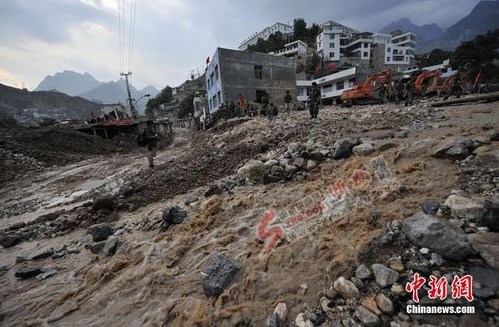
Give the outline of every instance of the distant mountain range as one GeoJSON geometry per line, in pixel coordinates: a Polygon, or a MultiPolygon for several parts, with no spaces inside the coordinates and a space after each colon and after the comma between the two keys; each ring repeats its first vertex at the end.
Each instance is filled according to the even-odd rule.
{"type": "Polygon", "coordinates": [[[389,33],[394,30],[399,29],[404,32],[414,32],[418,37],[416,47],[416,53],[426,53],[438,48],[444,50],[454,50],[464,41],[469,41],[478,35],[486,33],[487,31],[499,28],[499,1],[480,1],[469,14],[444,31],[437,24],[427,24],[422,26],[418,26],[412,23],[408,18],[404,18],[389,24],[380,30],[381,33],[389,33]]]}
{"type": "MultiPolygon", "coordinates": [[[[73,96],[78,96],[95,102],[106,103],[115,103],[120,102],[126,105],[128,97],[126,87],[125,79],[120,79],[115,82],[113,81],[106,83],[98,81],[88,73],[81,74],[76,72],[65,70],[54,75],[45,77],[33,91],[46,91],[53,90],[73,96]]],[[[136,89],[133,85],[129,85],[132,98],[138,100],[148,93],[152,97],[160,92],[153,86],[147,86],[141,90],[136,89]]],[[[142,100],[136,104],[140,114],[144,110],[147,100],[142,100]]]]}

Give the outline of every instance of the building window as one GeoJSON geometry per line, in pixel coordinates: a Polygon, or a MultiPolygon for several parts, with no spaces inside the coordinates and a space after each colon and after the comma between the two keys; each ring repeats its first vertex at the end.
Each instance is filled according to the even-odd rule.
{"type": "Polygon", "coordinates": [[[391,53],[391,48],[389,46],[387,49],[388,54],[390,51],[391,53]]]}
{"type": "Polygon", "coordinates": [[[366,59],[368,56],[368,52],[363,52],[363,55],[366,59]]]}
{"type": "Polygon", "coordinates": [[[330,43],[329,46],[330,48],[334,48],[334,43],[330,43]]]}
{"type": "Polygon", "coordinates": [[[390,57],[386,57],[386,61],[389,62],[390,61],[390,57]]]}
{"type": "Polygon", "coordinates": [[[220,104],[222,103],[221,93],[219,90],[217,94],[218,102],[217,100],[218,104],[220,104]]]}
{"type": "Polygon", "coordinates": [[[215,76],[215,80],[218,80],[219,78],[219,72],[218,65],[216,65],[215,68],[214,72],[215,76]]]}
{"type": "Polygon", "coordinates": [[[330,34],[330,39],[334,39],[334,34],[330,34]]]}
{"type": "Polygon", "coordinates": [[[344,82],[342,81],[340,83],[339,81],[336,85],[336,89],[338,90],[340,90],[344,89],[344,82]]]}
{"type": "Polygon", "coordinates": [[[207,89],[210,90],[210,81],[208,78],[207,83],[207,89]]]}
{"type": "Polygon", "coordinates": [[[333,58],[335,56],[334,52],[330,52],[329,55],[330,58],[333,58]]]}
{"type": "Polygon", "coordinates": [[[254,67],[255,77],[257,79],[262,79],[263,77],[263,66],[259,65],[255,65],[254,67]]]}

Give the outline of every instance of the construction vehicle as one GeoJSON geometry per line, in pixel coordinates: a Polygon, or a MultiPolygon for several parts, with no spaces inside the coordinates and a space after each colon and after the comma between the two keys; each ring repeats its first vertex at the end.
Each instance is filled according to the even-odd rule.
{"type": "Polygon", "coordinates": [[[380,101],[379,95],[377,91],[381,85],[381,84],[385,84],[386,87],[387,97],[389,97],[392,91],[391,81],[392,77],[392,73],[391,68],[383,71],[376,73],[368,77],[366,81],[361,85],[355,86],[351,89],[343,91],[341,95],[341,99],[344,105],[348,106],[350,105],[361,104],[376,103],[380,101]]]}
{"type": "Polygon", "coordinates": [[[424,71],[418,75],[415,81],[415,93],[423,96],[431,93],[436,91],[436,88],[440,79],[441,73],[441,69],[430,71],[424,71]]]}

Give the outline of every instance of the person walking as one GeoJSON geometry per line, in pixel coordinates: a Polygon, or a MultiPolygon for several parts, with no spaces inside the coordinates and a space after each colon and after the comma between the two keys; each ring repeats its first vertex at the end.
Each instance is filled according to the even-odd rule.
{"type": "Polygon", "coordinates": [[[292,102],[292,97],[289,90],[288,91],[287,89],[286,94],[284,97],[284,109],[287,114],[290,114],[291,110],[292,102]]]}
{"type": "Polygon", "coordinates": [[[309,97],[309,110],[311,117],[311,119],[317,118],[319,110],[319,106],[321,98],[321,93],[319,88],[316,82],[312,82],[312,88],[309,97]]]}
{"type": "Polygon", "coordinates": [[[144,131],[145,138],[147,145],[147,156],[149,164],[149,167],[154,167],[154,157],[156,156],[157,152],[157,143],[159,138],[157,133],[155,131],[154,124],[152,120],[148,120],[146,124],[147,125],[144,131]]]}

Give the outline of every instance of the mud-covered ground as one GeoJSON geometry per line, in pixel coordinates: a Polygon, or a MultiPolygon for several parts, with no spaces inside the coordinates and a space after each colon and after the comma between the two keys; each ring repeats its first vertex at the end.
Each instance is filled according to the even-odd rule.
{"type": "MultiPolygon", "coordinates": [[[[277,303],[285,303],[289,311],[282,326],[296,326],[296,315],[320,306],[319,301],[339,276],[351,277],[359,264],[386,263],[388,255],[401,255],[406,260],[412,260],[398,241],[380,243],[374,240],[386,233],[387,224],[395,220],[402,221],[421,209],[422,202],[431,199],[443,203],[452,190],[459,189],[487,200],[497,197],[499,182],[497,178],[498,142],[490,139],[499,128],[499,109],[496,102],[434,109],[424,102],[411,107],[388,105],[346,108],[330,107],[322,109],[317,120],[311,120],[306,112],[294,112],[289,116],[282,115],[271,121],[265,118],[235,119],[203,132],[178,131],[172,144],[159,152],[154,168],[149,169],[143,153],[114,153],[48,168],[41,168],[39,173],[5,183],[0,192],[0,237],[14,236],[16,245],[0,249],[0,325],[12,326],[265,326],[277,303]],[[401,188],[365,207],[353,211],[344,219],[292,243],[283,240],[269,257],[260,257],[265,242],[257,236],[257,227],[267,209],[286,210],[315,191],[325,193],[333,179],[348,178],[359,164],[382,154],[400,183],[401,188]],[[243,268],[221,295],[215,298],[207,297],[203,291],[201,272],[215,253],[222,253],[238,261],[243,268]],[[108,222],[118,240],[117,253],[109,257],[88,250],[94,243],[86,230],[90,225],[108,222]],[[474,158],[453,158],[434,156],[441,141],[452,137],[472,138],[476,142],[474,158]],[[372,143],[374,150],[370,154],[334,159],[339,140],[348,139],[357,144],[372,143]],[[167,204],[177,204],[187,212],[186,221],[165,230],[160,227],[162,211],[167,204]],[[252,159],[268,163],[267,173],[246,176],[240,168],[252,159]],[[47,278],[16,278],[15,273],[26,267],[44,269],[55,274],[47,278]],[[308,159],[306,166],[290,168],[299,164],[292,153],[316,153],[317,159],[308,159]],[[33,261],[29,259],[48,250],[49,255],[33,261]]],[[[397,296],[388,288],[383,290],[395,305],[395,312],[379,317],[378,326],[395,323],[418,326],[420,320],[396,316],[407,296],[397,296]]],[[[311,323],[317,326],[343,326],[330,311],[326,319],[311,323]]],[[[354,300],[342,300],[345,312],[360,305],[354,300]]],[[[483,323],[497,323],[491,308],[483,323]]],[[[398,283],[404,284],[410,275],[407,267],[398,283]]],[[[367,281],[361,296],[368,295],[373,289],[367,281]]],[[[471,263],[488,266],[478,255],[471,263]]],[[[352,313],[352,322],[368,325],[352,313]]],[[[449,261],[449,266],[459,270],[461,263],[449,261]]]]}

